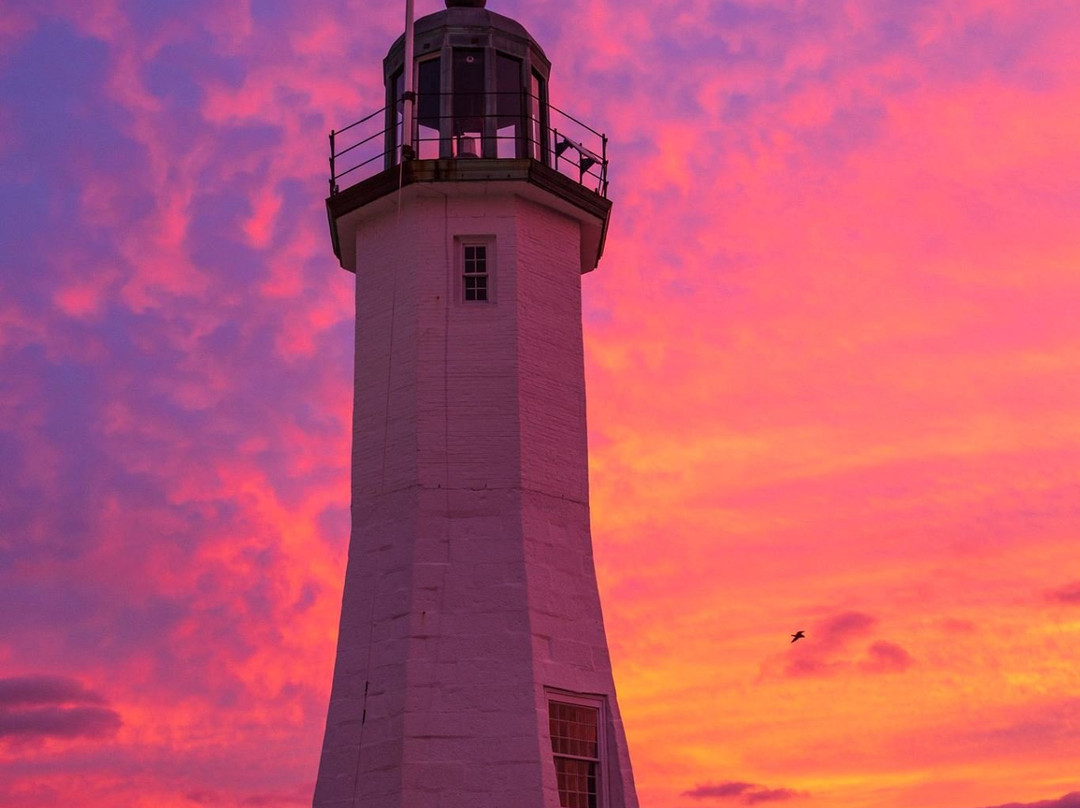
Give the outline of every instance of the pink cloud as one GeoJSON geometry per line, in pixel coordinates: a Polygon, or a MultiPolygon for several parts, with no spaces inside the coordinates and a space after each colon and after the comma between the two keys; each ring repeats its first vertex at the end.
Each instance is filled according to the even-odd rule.
{"type": "Polygon", "coordinates": [[[76,317],[83,317],[95,314],[99,311],[102,303],[102,297],[99,289],[89,285],[76,285],[58,290],[54,298],[57,306],[66,314],[76,317]]]}

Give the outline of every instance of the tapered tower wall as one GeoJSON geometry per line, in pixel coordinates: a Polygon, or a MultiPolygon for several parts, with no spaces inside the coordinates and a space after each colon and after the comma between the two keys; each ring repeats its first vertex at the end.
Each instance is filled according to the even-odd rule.
{"type": "MultiPolygon", "coordinates": [[[[588,468],[581,281],[577,224],[543,205],[522,201],[518,205],[519,273],[519,339],[523,472],[523,521],[538,712],[543,726],[543,745],[550,756],[550,740],[547,734],[547,690],[604,695],[606,699],[607,805],[623,807],[637,806],[624,732],[615,696],[593,560],[588,495],[588,468]]],[[[546,806],[559,806],[554,768],[544,767],[546,806]]]]}
{"type": "Polygon", "coordinates": [[[548,732],[547,701],[549,688],[596,695],[607,699],[608,806],[636,806],[608,659],[591,552],[581,314],[580,222],[520,194],[522,183],[491,183],[405,186],[393,199],[370,207],[356,233],[357,281],[356,391],[354,404],[353,525],[334,682],[314,806],[382,808],[558,808],[559,798],[548,732]],[[489,302],[462,300],[460,255],[465,241],[485,243],[489,250],[489,302]]]}

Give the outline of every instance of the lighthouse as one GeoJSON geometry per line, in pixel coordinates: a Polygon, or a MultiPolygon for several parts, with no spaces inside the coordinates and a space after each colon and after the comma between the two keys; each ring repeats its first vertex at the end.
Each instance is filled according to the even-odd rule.
{"type": "Polygon", "coordinates": [[[410,23],[383,61],[386,107],[331,135],[329,222],[334,250],[343,268],[355,274],[356,327],[350,542],[331,695],[313,805],[317,808],[637,808],[637,798],[609,660],[591,546],[581,296],[581,276],[598,266],[609,220],[607,138],[549,101],[550,61],[522,24],[485,8],[483,1],[446,0],[446,8],[410,23]]]}

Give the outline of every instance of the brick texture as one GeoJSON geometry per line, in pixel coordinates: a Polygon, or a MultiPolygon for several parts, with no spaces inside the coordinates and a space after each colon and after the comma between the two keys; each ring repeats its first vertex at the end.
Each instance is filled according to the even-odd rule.
{"type": "Polygon", "coordinates": [[[637,808],[636,797],[608,659],[590,540],[581,303],[580,225],[577,221],[520,195],[516,182],[406,187],[397,205],[366,212],[357,232],[357,309],[352,502],[353,522],[333,685],[314,805],[318,808],[557,808],[559,802],[547,728],[546,687],[606,696],[606,808],[637,808]],[[489,243],[492,302],[463,303],[458,252],[462,238],[489,243]]]}

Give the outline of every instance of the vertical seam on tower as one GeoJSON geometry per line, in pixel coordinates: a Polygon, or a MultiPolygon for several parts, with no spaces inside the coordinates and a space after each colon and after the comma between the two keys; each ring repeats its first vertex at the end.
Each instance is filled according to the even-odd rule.
{"type": "MultiPolygon", "coordinates": [[[[435,659],[436,671],[442,661],[444,646],[442,642],[442,621],[445,611],[447,585],[446,578],[449,564],[451,528],[450,524],[449,415],[449,384],[448,355],[451,300],[448,291],[454,289],[455,274],[449,273],[445,276],[444,285],[445,305],[443,341],[443,438],[444,474],[443,489],[445,514],[442,520],[446,560],[440,563],[441,573],[438,596],[438,606],[433,619],[439,622],[439,629],[433,633],[436,642],[435,659]]],[[[430,190],[443,195],[444,209],[444,265],[452,268],[452,272],[457,272],[450,263],[449,196],[435,189],[430,190]]],[[[429,686],[426,706],[421,717],[422,721],[430,720],[436,688],[429,686]]],[[[410,618],[415,613],[415,581],[409,608],[410,618]]],[[[424,486],[418,485],[417,496],[422,498],[424,486]]],[[[417,562],[415,543],[413,550],[414,568],[417,562]]],[[[410,628],[409,643],[415,639],[410,628]]],[[[424,632],[429,630],[424,620],[424,632]]],[[[430,729],[425,725],[424,733],[430,729]]]]}

